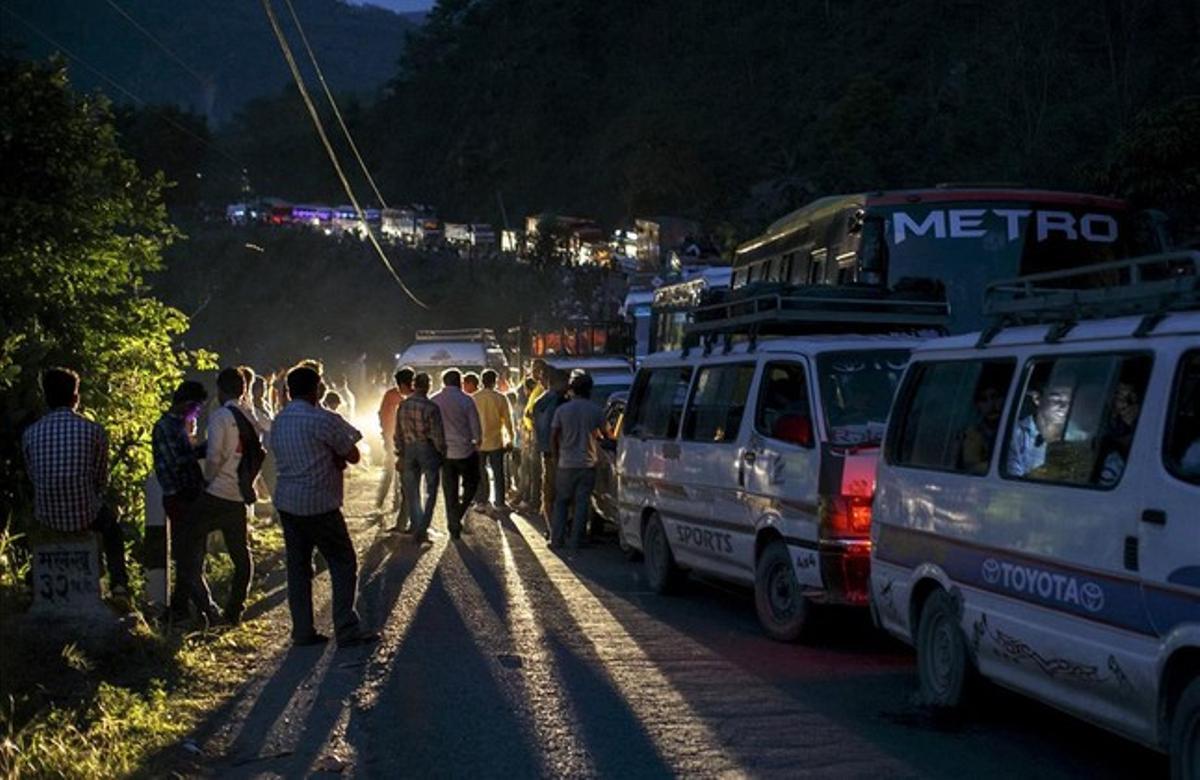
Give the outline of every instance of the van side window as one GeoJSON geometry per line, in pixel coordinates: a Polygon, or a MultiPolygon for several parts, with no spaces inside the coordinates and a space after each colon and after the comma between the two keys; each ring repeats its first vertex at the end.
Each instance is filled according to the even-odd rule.
{"type": "Polygon", "coordinates": [[[1168,470],[1179,479],[1200,486],[1200,350],[1190,350],[1182,356],[1175,381],[1163,450],[1164,462],[1168,470]]]}
{"type": "Polygon", "coordinates": [[[739,431],[755,370],[754,364],[706,366],[700,370],[686,414],[683,430],[683,439],[691,441],[726,442],[735,440],[739,431]]]}
{"type": "Polygon", "coordinates": [[[635,436],[653,438],[675,438],[678,432],[692,371],[689,366],[651,369],[637,384],[628,419],[628,434],[635,436]]]}
{"type": "Polygon", "coordinates": [[[814,431],[805,369],[800,363],[767,363],[764,371],[758,398],[755,428],[758,433],[769,438],[791,444],[810,448],[814,446],[814,431]]]}
{"type": "Polygon", "coordinates": [[[889,442],[889,460],[900,465],[976,475],[986,475],[991,462],[1005,399],[1016,365],[1014,360],[967,360],[954,362],[924,363],[915,366],[906,384],[902,401],[897,410],[898,418],[889,442]]]}
{"type": "Polygon", "coordinates": [[[1143,355],[1117,355],[1106,354],[1033,359],[1027,364],[1023,384],[1010,417],[1003,472],[1007,477],[1093,488],[1112,488],[1119,483],[1127,463],[1151,368],[1151,358],[1143,355]]]}

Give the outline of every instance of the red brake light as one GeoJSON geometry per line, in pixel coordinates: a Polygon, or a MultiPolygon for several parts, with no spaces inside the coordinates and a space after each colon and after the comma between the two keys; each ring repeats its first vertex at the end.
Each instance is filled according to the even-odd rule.
{"type": "Polygon", "coordinates": [[[869,535],[872,514],[870,497],[858,496],[835,495],[827,497],[823,500],[821,507],[822,528],[824,535],[832,537],[857,537],[869,535]]]}

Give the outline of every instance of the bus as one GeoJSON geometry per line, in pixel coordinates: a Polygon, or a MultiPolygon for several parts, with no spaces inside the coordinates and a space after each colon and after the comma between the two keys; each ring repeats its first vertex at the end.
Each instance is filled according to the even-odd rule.
{"type": "Polygon", "coordinates": [[[679,349],[683,344],[685,326],[692,322],[693,312],[708,291],[730,288],[734,270],[727,266],[717,266],[700,270],[687,280],[660,287],[655,291],[650,309],[650,336],[649,353],[679,349]]]}
{"type": "Polygon", "coordinates": [[[944,287],[950,307],[949,331],[962,332],[983,327],[983,292],[990,281],[1065,269],[1162,251],[1167,247],[1160,220],[1155,212],[1137,212],[1124,200],[1093,195],[1023,188],[940,185],[933,188],[826,196],[775,221],[761,234],[736,249],[732,287],[738,289],[754,283],[809,284],[861,284],[891,288],[906,279],[933,279],[944,287]]]}

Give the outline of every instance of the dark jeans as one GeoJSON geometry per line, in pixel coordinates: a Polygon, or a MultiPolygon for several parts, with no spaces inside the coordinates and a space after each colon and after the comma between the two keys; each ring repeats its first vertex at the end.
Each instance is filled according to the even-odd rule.
{"type": "MultiPolygon", "coordinates": [[[[440,470],[443,459],[431,443],[419,443],[406,445],[403,477],[405,498],[407,502],[408,521],[413,534],[421,534],[427,531],[433,516],[440,479],[440,470]],[[420,487],[423,478],[425,493],[423,502],[420,487]]],[[[403,507],[397,519],[397,525],[402,525],[403,507]]]]}
{"type": "MultiPolygon", "coordinates": [[[[208,602],[201,602],[195,597],[198,591],[188,582],[189,574],[194,576],[198,572],[200,579],[204,580],[203,565],[204,547],[191,543],[192,529],[190,523],[198,519],[191,514],[196,500],[176,495],[163,497],[163,506],[168,519],[172,561],[175,567],[175,582],[170,599],[170,611],[176,617],[187,617],[189,602],[193,603],[201,614],[211,606],[208,602]],[[199,562],[193,559],[199,555],[199,562]]],[[[204,582],[203,592],[207,592],[207,582],[204,582]]]]}
{"type": "Polygon", "coordinates": [[[453,534],[460,532],[462,527],[462,520],[474,497],[480,480],[479,458],[477,452],[465,458],[457,459],[446,458],[442,465],[442,484],[449,531],[453,534]]]}
{"type": "Polygon", "coordinates": [[[206,492],[194,503],[187,544],[191,547],[185,561],[189,565],[186,573],[187,583],[191,590],[191,600],[203,609],[210,609],[213,602],[210,590],[203,574],[208,535],[213,532],[220,532],[234,568],[233,577],[226,612],[236,616],[242,612],[248,594],[253,571],[253,564],[248,545],[248,506],[240,501],[232,501],[214,496],[206,492]]]}
{"type": "Polygon", "coordinates": [[[342,514],[338,509],[324,514],[303,516],[280,512],[285,542],[289,609],[291,614],[293,639],[302,640],[315,634],[312,603],[313,555],[314,549],[320,552],[328,564],[332,591],[332,611],[336,637],[340,639],[352,636],[357,632],[360,622],[355,606],[357,582],[357,558],[342,514]]]}
{"type": "Polygon", "coordinates": [[[496,497],[493,503],[498,507],[503,507],[507,504],[505,470],[506,450],[500,449],[480,453],[480,467],[481,475],[479,492],[477,499],[484,503],[488,503],[490,499],[489,484],[496,497]],[[491,472],[490,484],[488,477],[488,468],[491,472]]]}
{"type": "Polygon", "coordinates": [[[596,482],[596,468],[568,468],[558,467],[556,475],[554,512],[550,540],[557,545],[563,545],[567,538],[568,509],[573,505],[573,518],[570,524],[570,547],[577,548],[584,538],[590,513],[590,497],[596,482]]]}
{"type": "Polygon", "coordinates": [[[104,564],[109,576],[110,588],[121,587],[128,587],[128,576],[125,558],[125,542],[120,524],[114,512],[106,505],[102,504],[93,522],[90,530],[100,534],[104,556],[104,564]]]}

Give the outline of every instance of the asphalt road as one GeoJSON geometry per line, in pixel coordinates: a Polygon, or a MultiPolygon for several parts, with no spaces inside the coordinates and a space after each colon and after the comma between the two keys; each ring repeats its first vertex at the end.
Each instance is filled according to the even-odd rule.
{"type": "Polygon", "coordinates": [[[443,536],[424,548],[379,533],[380,519],[369,514],[369,472],[354,479],[347,508],[360,556],[360,612],[383,631],[383,642],[370,649],[288,648],[279,579],[264,618],[279,621],[279,653],[233,702],[196,734],[205,759],[193,769],[204,775],[227,777],[302,777],[324,770],[365,777],[696,776],[765,776],[1013,778],[1165,776],[1165,761],[1157,754],[1005,691],[984,687],[968,715],[953,722],[938,721],[915,704],[913,657],[907,649],[873,630],[864,613],[831,610],[820,613],[814,637],[806,644],[782,645],[760,633],[748,592],[693,578],[680,596],[662,597],[648,591],[639,564],[628,563],[610,538],[565,558],[549,551],[532,522],[516,515],[500,520],[471,514],[468,534],[456,543],[443,536]]]}

